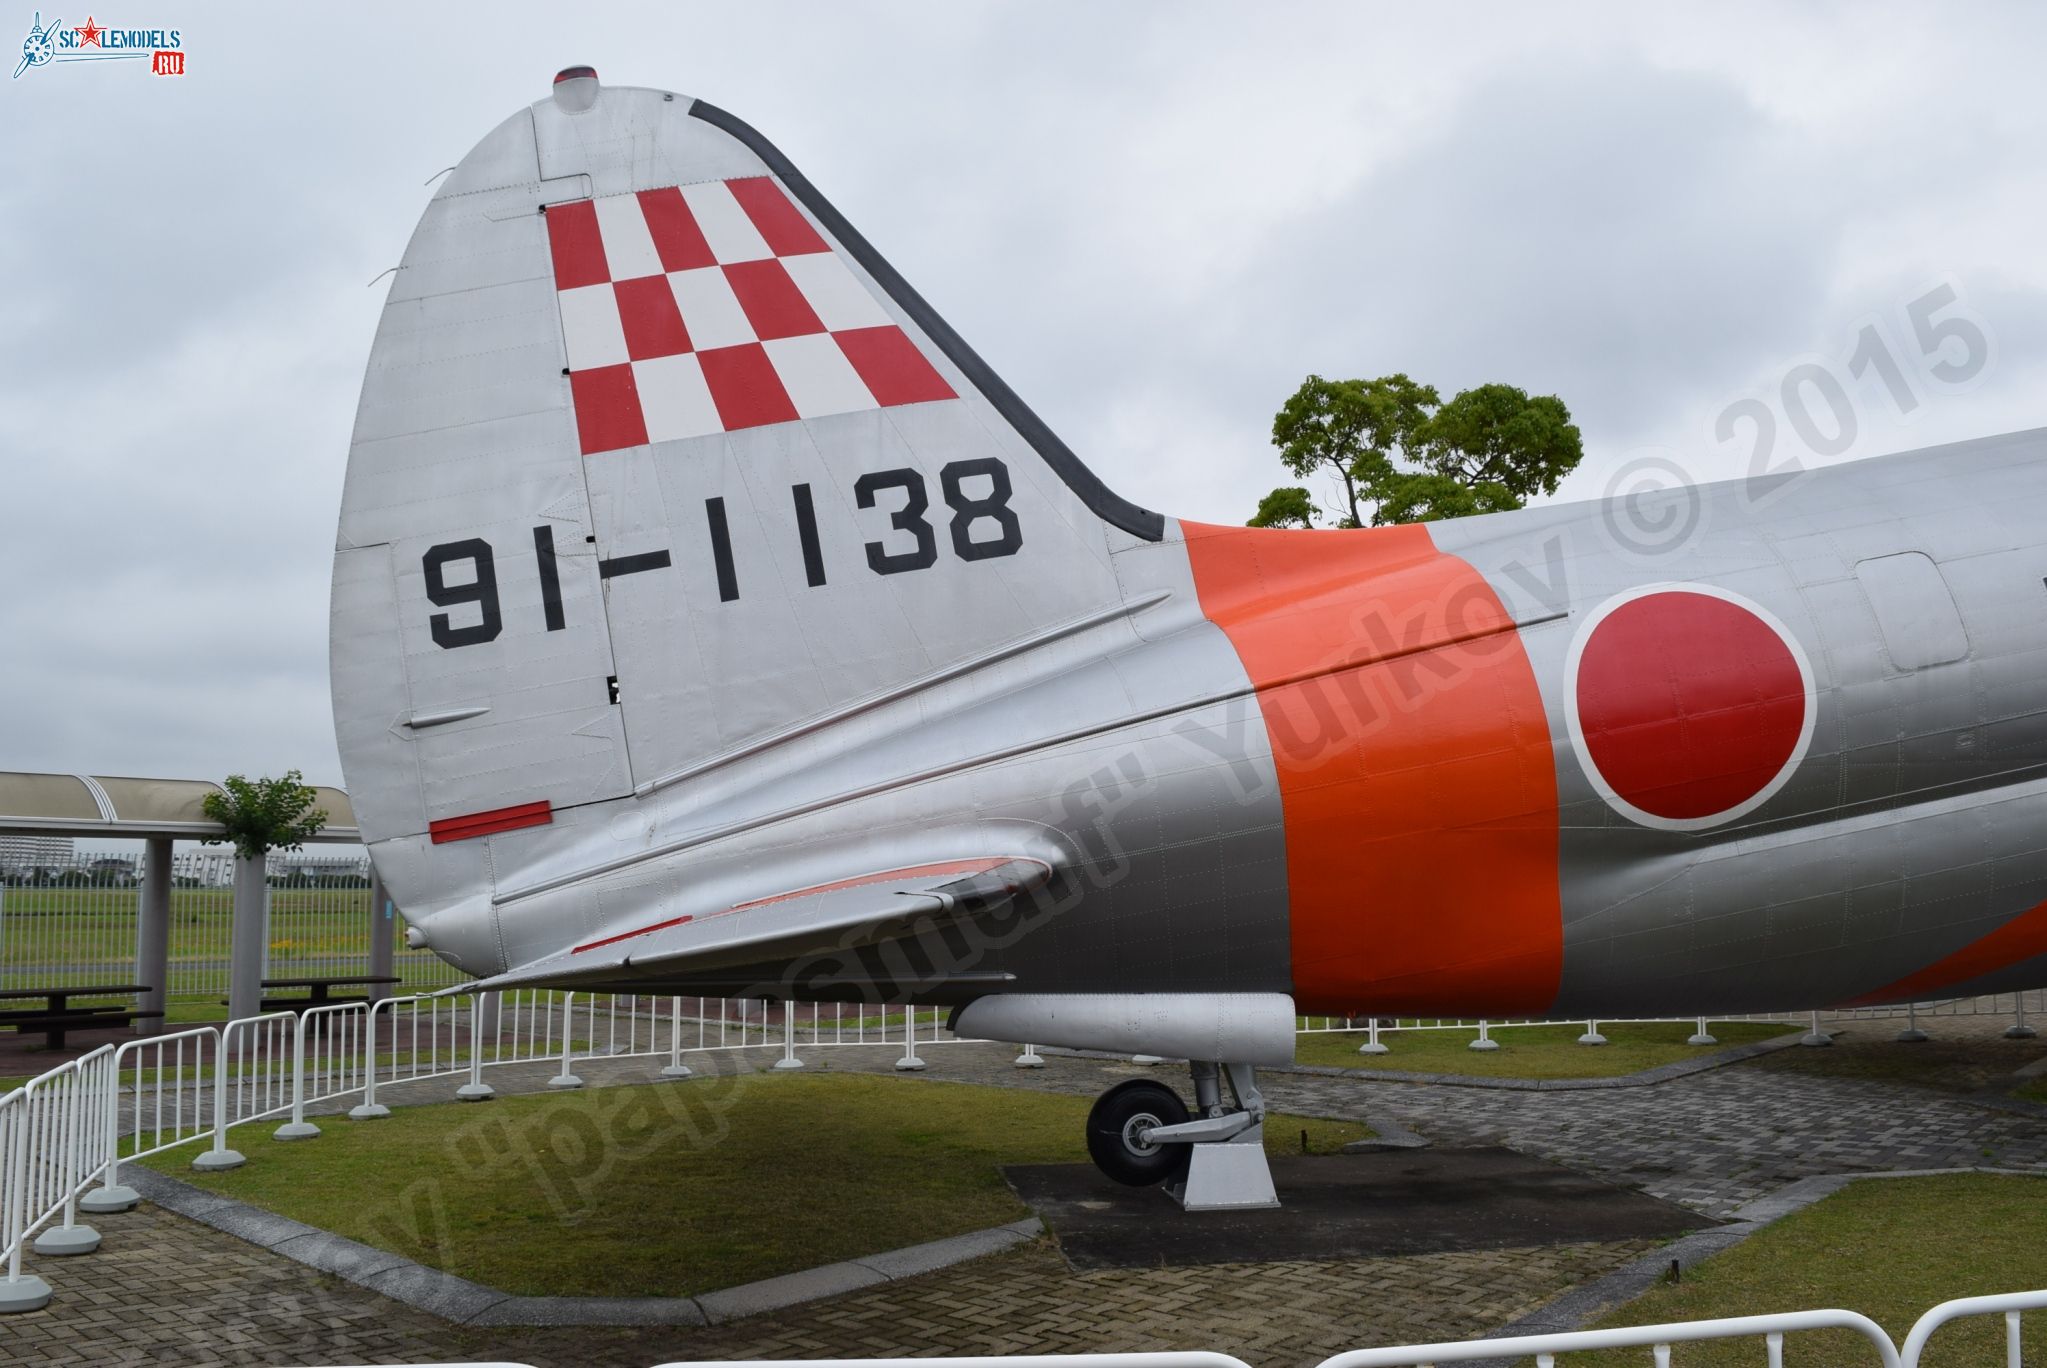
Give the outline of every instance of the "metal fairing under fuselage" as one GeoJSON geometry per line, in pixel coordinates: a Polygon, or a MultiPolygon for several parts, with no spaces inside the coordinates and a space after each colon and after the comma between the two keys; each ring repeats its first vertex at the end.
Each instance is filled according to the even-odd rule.
{"type": "MultiPolygon", "coordinates": [[[[381,875],[423,944],[490,985],[955,1003],[966,1029],[1249,1065],[1288,1056],[1294,1012],[1576,1016],[1781,1009],[2047,983],[2047,856],[2041,853],[2046,547],[2023,515],[2047,497],[2042,434],[2022,434],[1753,483],[1403,527],[1314,534],[1205,526],[1159,517],[1111,494],[771,144],[723,110],[573,71],[464,158],[432,200],[395,277],[363,385],[337,542],[331,645],[337,736],[357,813],[381,875]]],[[[1198,1134],[1140,1110],[1118,1123],[1186,1140],[1226,1140],[1216,1071],[1197,1075],[1198,1134]]]]}

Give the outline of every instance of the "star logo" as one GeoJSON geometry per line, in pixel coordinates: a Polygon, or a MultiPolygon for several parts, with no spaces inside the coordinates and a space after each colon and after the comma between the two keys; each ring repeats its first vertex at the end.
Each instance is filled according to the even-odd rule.
{"type": "Polygon", "coordinates": [[[80,46],[102,46],[101,37],[103,31],[97,27],[93,17],[89,15],[87,23],[84,27],[75,26],[73,31],[79,36],[80,46]]]}

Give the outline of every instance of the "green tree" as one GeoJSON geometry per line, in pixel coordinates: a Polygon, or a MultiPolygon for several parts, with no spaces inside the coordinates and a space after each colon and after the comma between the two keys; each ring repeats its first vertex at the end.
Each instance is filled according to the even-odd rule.
{"type": "Polygon", "coordinates": [[[1322,511],[1314,503],[1308,490],[1299,486],[1277,488],[1262,498],[1257,511],[1248,525],[1260,527],[1286,527],[1313,528],[1322,511]]]}
{"type": "MultiPolygon", "coordinates": [[[[1522,507],[1535,493],[1550,494],[1582,458],[1581,436],[1562,401],[1554,396],[1530,396],[1512,385],[1490,384],[1463,391],[1445,403],[1434,388],[1396,374],[1369,380],[1329,380],[1311,374],[1274,417],[1272,439],[1287,470],[1298,477],[1333,476],[1342,497],[1335,526],[1347,528],[1433,520],[1522,507]]],[[[1277,488],[1262,499],[1250,527],[1313,527],[1322,514],[1305,486],[1277,488]]]]}
{"type": "Polygon", "coordinates": [[[205,816],[225,828],[223,836],[206,838],[205,844],[232,842],[241,857],[257,860],[272,849],[297,850],[326,825],[327,813],[314,808],[318,791],[303,783],[300,771],[293,769],[280,778],[262,778],[252,781],[241,775],[229,775],[223,783],[224,792],[207,794],[202,805],[205,816]]]}

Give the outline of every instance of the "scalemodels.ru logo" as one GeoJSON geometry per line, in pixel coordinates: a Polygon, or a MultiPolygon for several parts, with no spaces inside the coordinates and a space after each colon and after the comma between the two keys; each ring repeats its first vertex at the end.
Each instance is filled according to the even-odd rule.
{"type": "Polygon", "coordinates": [[[22,56],[12,76],[17,80],[28,70],[56,64],[107,61],[147,61],[152,75],[181,76],[186,73],[181,31],[174,29],[101,26],[90,15],[84,25],[65,26],[59,20],[45,26],[38,10],[22,46],[22,56]]]}

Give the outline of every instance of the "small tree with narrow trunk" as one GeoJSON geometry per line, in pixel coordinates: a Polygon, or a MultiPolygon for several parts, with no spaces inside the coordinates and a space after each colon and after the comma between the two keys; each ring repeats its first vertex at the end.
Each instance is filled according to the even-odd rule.
{"type": "Polygon", "coordinates": [[[317,801],[317,789],[302,782],[302,773],[294,768],[281,777],[251,780],[241,775],[229,775],[223,783],[224,792],[207,794],[202,805],[205,816],[225,828],[222,836],[205,838],[206,845],[230,841],[244,859],[257,860],[273,849],[296,851],[326,825],[327,813],[313,806],[317,801]]]}

